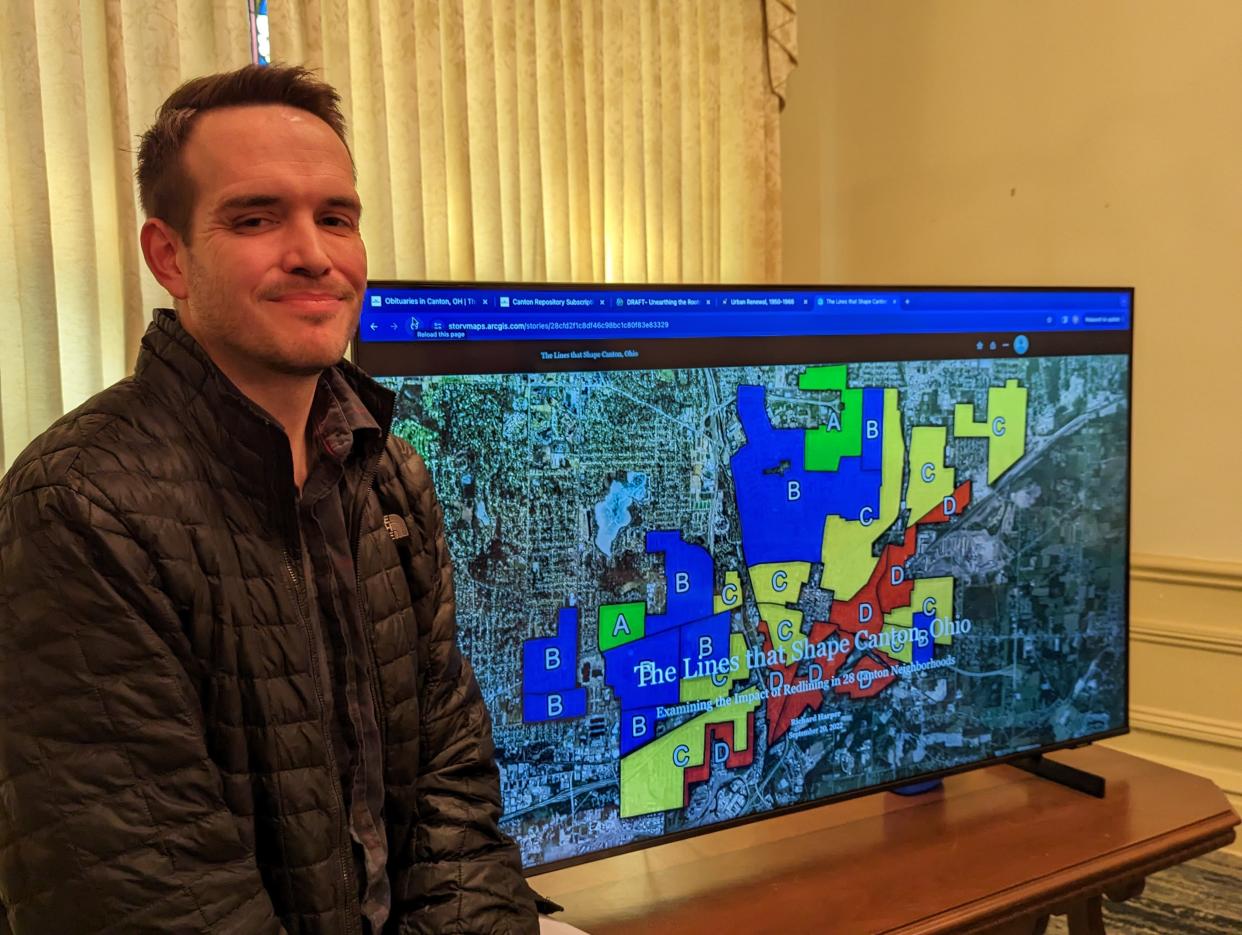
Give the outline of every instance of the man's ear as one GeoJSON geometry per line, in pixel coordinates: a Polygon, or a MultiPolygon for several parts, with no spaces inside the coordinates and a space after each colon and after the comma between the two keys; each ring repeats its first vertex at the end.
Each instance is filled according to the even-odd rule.
{"type": "Polygon", "coordinates": [[[184,300],[188,295],[186,271],[182,265],[183,242],[179,234],[164,221],[158,218],[147,218],[140,231],[140,242],[146,263],[155,278],[175,299],[184,300]]]}

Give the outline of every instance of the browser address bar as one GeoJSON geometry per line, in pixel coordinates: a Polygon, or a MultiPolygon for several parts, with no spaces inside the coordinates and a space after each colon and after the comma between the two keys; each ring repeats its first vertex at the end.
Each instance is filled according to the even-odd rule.
{"type": "Polygon", "coordinates": [[[363,339],[381,341],[504,340],[585,340],[740,338],[858,335],[997,332],[1022,333],[1088,329],[1097,330],[1125,329],[1127,324],[1125,315],[1087,316],[1056,315],[1045,309],[1006,311],[943,310],[934,315],[901,309],[769,309],[690,309],[664,313],[654,309],[606,308],[576,313],[570,309],[515,310],[511,307],[497,310],[421,309],[416,313],[365,312],[362,321],[363,339]]]}

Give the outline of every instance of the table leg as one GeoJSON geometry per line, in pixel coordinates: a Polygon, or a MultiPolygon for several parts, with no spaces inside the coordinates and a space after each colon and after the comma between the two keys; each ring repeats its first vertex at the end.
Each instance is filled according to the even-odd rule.
{"type": "Polygon", "coordinates": [[[1071,906],[1067,913],[1067,919],[1069,935],[1106,935],[1102,915],[1102,896],[1096,895],[1087,898],[1071,906]]]}

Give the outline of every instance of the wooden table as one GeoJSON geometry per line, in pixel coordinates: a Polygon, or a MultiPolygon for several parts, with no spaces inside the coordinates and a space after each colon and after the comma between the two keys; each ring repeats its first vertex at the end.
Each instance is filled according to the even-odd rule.
{"type": "Polygon", "coordinates": [[[1146,875],[1233,842],[1239,818],[1218,788],[1205,779],[1099,746],[1053,754],[1052,758],[1106,777],[1107,797],[1098,800],[1006,765],[946,778],[944,788],[912,798],[883,792],[532,877],[534,887],[567,908],[556,917],[596,935],[682,933],[833,933],[1041,933],[1050,914],[1068,914],[1071,933],[1102,933],[1101,897],[1121,899],[1139,894],[1146,875]]]}

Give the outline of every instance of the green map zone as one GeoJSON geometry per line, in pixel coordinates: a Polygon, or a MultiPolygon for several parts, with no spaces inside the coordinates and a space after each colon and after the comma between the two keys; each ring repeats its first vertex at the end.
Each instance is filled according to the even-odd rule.
{"type": "Polygon", "coordinates": [[[531,866],[952,766],[997,752],[1102,731],[1121,723],[1124,544],[1125,361],[1103,357],[460,377],[397,381],[399,427],[425,452],[442,498],[457,572],[459,633],[492,709],[506,806],[505,824],[531,866]]]}

